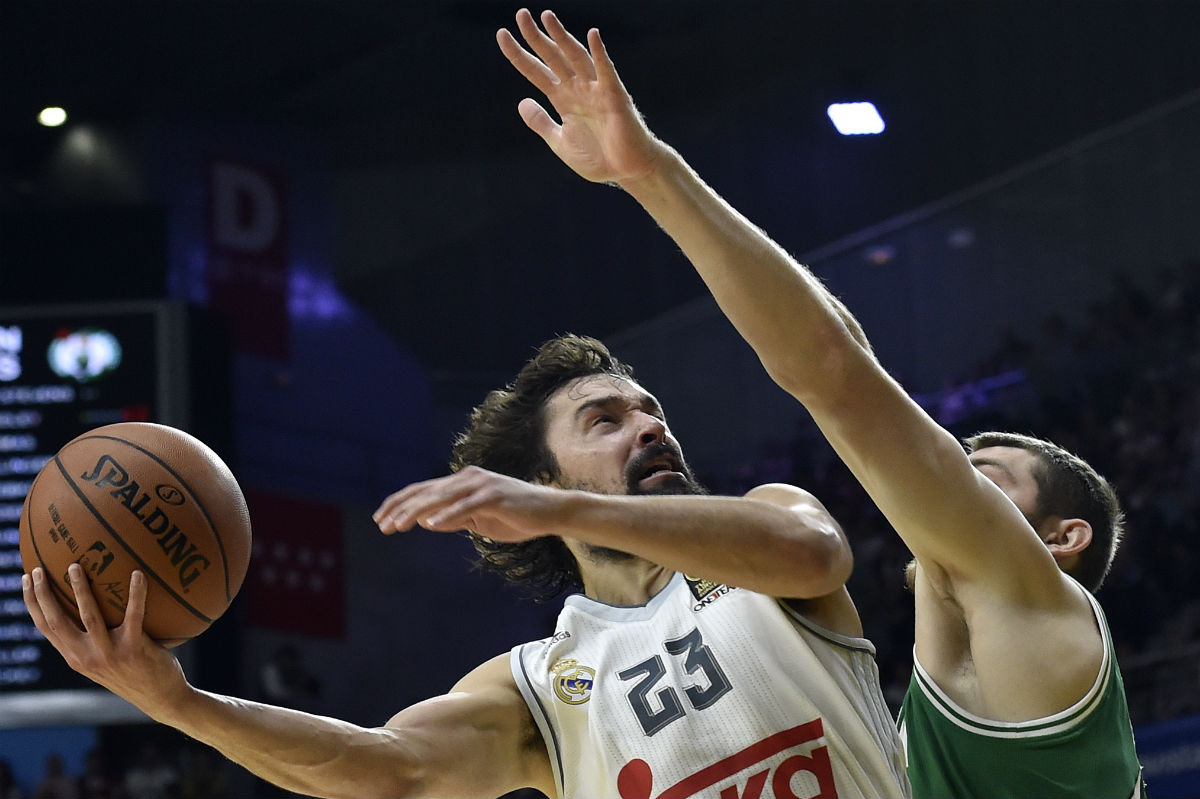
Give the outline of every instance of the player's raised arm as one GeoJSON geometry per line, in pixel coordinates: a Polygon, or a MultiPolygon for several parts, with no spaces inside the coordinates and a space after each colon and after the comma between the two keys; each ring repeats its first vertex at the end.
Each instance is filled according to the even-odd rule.
{"type": "Polygon", "coordinates": [[[1062,590],[1053,560],[1010,501],[970,465],[960,444],[917,406],[876,361],[857,322],[820,280],[704,183],[679,154],[649,133],[613,66],[597,30],[589,31],[585,49],[549,11],[542,14],[543,31],[526,11],[516,19],[528,50],[503,30],[497,37],[506,56],[550,101],[563,120],[560,127],[532,100],[521,101],[521,115],[563,161],[588,179],[615,182],[635,198],[683,250],[726,315],[756,352],[772,378],[807,407],[829,440],[915,554],[932,567],[946,569],[958,578],[1008,584],[1004,590],[1025,595],[1062,590]]]}
{"type": "Polygon", "coordinates": [[[384,727],[366,728],[340,720],[202,691],[191,687],[171,651],[150,640],[141,629],[147,584],[142,572],[133,573],[125,621],[111,632],[104,624],[89,585],[77,565],[73,565],[72,583],[84,628],[80,629],[59,605],[41,568],[23,578],[24,597],[34,622],[71,667],[135,705],[152,718],[214,748],[257,775],[290,791],[322,797],[476,796],[493,797],[524,787],[535,787],[553,797],[553,782],[545,749],[509,672],[507,654],[487,662],[462,680],[451,693],[422,702],[395,715],[384,727]]]}

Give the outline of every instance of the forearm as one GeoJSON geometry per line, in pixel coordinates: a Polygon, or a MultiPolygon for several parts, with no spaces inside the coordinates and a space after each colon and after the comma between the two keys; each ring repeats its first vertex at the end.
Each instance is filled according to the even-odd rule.
{"type": "Polygon", "coordinates": [[[156,714],[155,719],[174,727],[193,738],[220,751],[225,757],[264,779],[291,792],[324,797],[357,797],[410,795],[405,782],[405,762],[397,732],[386,729],[369,729],[331,718],[195,690],[187,701],[156,714]]]}
{"type": "Polygon", "coordinates": [[[815,505],[788,508],[768,501],[731,497],[613,496],[570,491],[559,534],[588,543],[627,552],[676,571],[781,597],[804,598],[823,596],[844,584],[852,568],[852,556],[838,525],[824,510],[815,505]]]}
{"type": "Polygon", "coordinates": [[[657,166],[649,175],[620,184],[636,199],[683,251],[709,288],[721,308],[778,383],[792,393],[820,390],[822,380],[836,379],[841,371],[839,364],[847,358],[870,357],[870,348],[857,321],[808,269],[796,262],[774,241],[707,186],[675,151],[662,144],[655,159],[657,166]]]}

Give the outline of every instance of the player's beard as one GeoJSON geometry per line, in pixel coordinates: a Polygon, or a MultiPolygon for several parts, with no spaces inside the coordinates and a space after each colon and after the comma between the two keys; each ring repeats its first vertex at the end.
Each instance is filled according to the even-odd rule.
{"type": "MultiPolygon", "coordinates": [[[[627,466],[625,473],[626,493],[633,496],[695,495],[703,496],[709,493],[705,487],[697,481],[678,448],[666,443],[649,446],[627,466]],[[676,464],[676,469],[682,476],[664,481],[649,489],[643,489],[639,484],[647,463],[664,455],[672,456],[676,464]]],[[[607,547],[585,544],[586,555],[595,563],[611,563],[632,560],[637,556],[623,551],[607,547]]]]}

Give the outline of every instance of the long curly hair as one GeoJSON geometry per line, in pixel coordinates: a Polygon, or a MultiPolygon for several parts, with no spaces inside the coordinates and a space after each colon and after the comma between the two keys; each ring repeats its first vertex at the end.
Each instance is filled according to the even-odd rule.
{"type": "MultiPolygon", "coordinates": [[[[530,482],[550,482],[559,476],[559,465],[546,443],[546,401],[562,386],[581,377],[604,374],[633,380],[633,368],[615,359],[604,344],[593,338],[568,333],[545,342],[505,388],[491,391],[471,413],[468,427],[454,439],[450,469],[456,472],[469,464],[530,482]]],[[[547,601],[567,591],[582,589],[582,580],[576,560],[558,536],[547,536],[520,543],[502,543],[470,532],[478,556],[477,567],[498,573],[538,601],[547,601]]]]}

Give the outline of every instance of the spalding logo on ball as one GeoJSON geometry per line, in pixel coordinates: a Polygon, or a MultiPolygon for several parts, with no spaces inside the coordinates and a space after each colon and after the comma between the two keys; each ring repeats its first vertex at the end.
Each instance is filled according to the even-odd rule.
{"type": "Polygon", "coordinates": [[[251,527],[245,499],[230,469],[207,445],[181,430],[153,423],[120,423],[97,428],[68,442],[38,473],[26,498],[20,523],[19,547],[25,572],[41,565],[62,605],[79,619],[67,572],[68,565],[77,561],[88,578],[107,624],[114,628],[124,618],[131,572],[139,568],[147,577],[148,592],[144,629],[149,636],[171,647],[202,633],[228,608],[246,576],[251,548],[251,527]]]}

